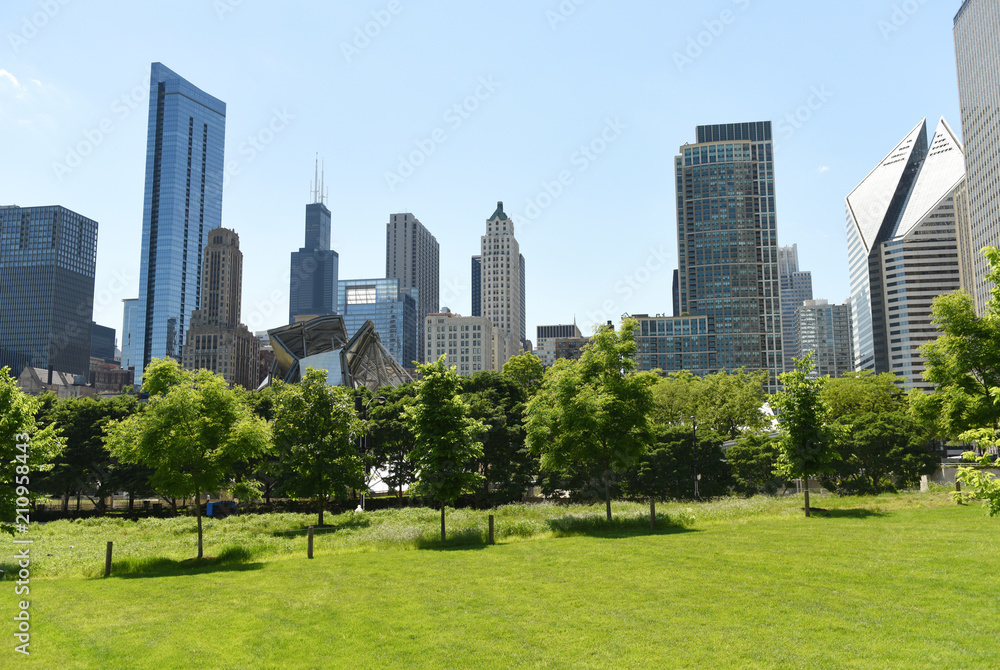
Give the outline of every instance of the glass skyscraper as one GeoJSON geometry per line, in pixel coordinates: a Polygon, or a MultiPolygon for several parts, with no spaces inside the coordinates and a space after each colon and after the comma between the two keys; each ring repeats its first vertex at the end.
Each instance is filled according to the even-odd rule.
{"type": "Polygon", "coordinates": [[[418,343],[417,350],[419,362],[425,362],[425,333],[422,325],[428,314],[437,313],[441,309],[439,293],[440,280],[439,261],[439,244],[433,234],[411,213],[391,214],[386,229],[386,278],[399,278],[401,289],[417,288],[418,294],[418,343]]]}
{"type": "Polygon", "coordinates": [[[796,345],[796,334],[795,317],[796,311],[804,302],[813,300],[811,271],[799,271],[797,252],[797,245],[779,247],[778,265],[781,296],[781,310],[785,373],[794,370],[794,360],[799,357],[796,345]]]}
{"type": "Polygon", "coordinates": [[[978,314],[983,315],[991,297],[990,286],[984,279],[990,266],[980,251],[985,246],[1000,246],[1000,181],[996,178],[1000,171],[1000,81],[997,74],[1000,70],[1000,4],[995,0],[965,0],[954,20],[954,33],[966,170],[968,182],[966,198],[968,209],[967,225],[959,228],[960,244],[971,251],[971,269],[963,265],[963,284],[971,291],[978,314]]]}
{"type": "Polygon", "coordinates": [[[471,316],[481,316],[481,274],[482,258],[479,254],[471,258],[471,287],[472,291],[471,306],[471,316]]]}
{"type": "Polygon", "coordinates": [[[900,376],[904,388],[933,388],[923,380],[925,361],[919,348],[940,335],[930,318],[933,297],[960,289],[958,242],[956,238],[955,191],[965,180],[963,148],[943,118],[928,145],[926,120],[921,121],[846,198],[848,247],[850,268],[855,368],[859,371],[892,372],[900,376]]]}
{"type": "Polygon", "coordinates": [[[353,337],[366,321],[372,321],[383,346],[402,367],[412,369],[417,358],[417,334],[418,292],[416,288],[400,289],[400,280],[393,278],[368,279],[340,280],[338,284],[338,313],[343,316],[348,338],[353,337]]]}
{"type": "Polygon", "coordinates": [[[700,126],[696,129],[697,143],[682,146],[675,160],[679,271],[678,276],[679,307],[681,315],[709,318],[698,322],[698,333],[708,343],[707,333],[714,333],[714,360],[706,357],[710,370],[733,371],[743,368],[768,371],[768,391],[774,392],[783,367],[782,336],[772,132],[770,121],[700,126]]]}
{"type": "Polygon", "coordinates": [[[322,201],[322,192],[317,192],[317,201],[306,206],[305,246],[291,254],[289,306],[289,323],[294,322],[296,316],[322,316],[336,313],[336,305],[339,268],[339,254],[331,248],[331,212],[322,201]]]}
{"type": "Polygon", "coordinates": [[[142,364],[136,369],[136,383],[140,381],[142,369],[153,359],[170,357],[179,360],[191,312],[200,308],[203,253],[210,231],[221,226],[222,196],[224,171],[225,103],[205,93],[160,63],[152,64],[148,126],[139,297],[138,309],[141,317],[134,326],[142,331],[130,333],[131,343],[142,343],[142,364]]]}
{"type": "Polygon", "coordinates": [[[0,367],[9,366],[15,378],[27,366],[78,375],[87,375],[89,371],[98,223],[60,206],[30,207],[0,206],[0,367]]]}

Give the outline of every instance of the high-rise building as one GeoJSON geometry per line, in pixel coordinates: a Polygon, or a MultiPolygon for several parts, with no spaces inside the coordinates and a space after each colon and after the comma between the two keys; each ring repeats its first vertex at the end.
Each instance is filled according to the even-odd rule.
{"type": "Polygon", "coordinates": [[[471,286],[472,290],[471,307],[471,316],[481,316],[481,256],[477,255],[472,257],[471,262],[471,286]]]}
{"type": "Polygon", "coordinates": [[[519,270],[520,292],[520,304],[519,315],[520,319],[519,338],[522,350],[529,350],[530,347],[526,337],[526,281],[525,260],[523,254],[519,254],[519,270]]]}
{"type": "Polygon", "coordinates": [[[394,278],[339,280],[338,285],[338,312],[343,318],[348,337],[352,337],[368,320],[372,322],[384,348],[403,368],[411,370],[415,368],[418,324],[417,315],[419,300],[418,288],[401,289],[401,280],[394,278]]]}
{"type": "Polygon", "coordinates": [[[91,344],[90,357],[102,360],[107,363],[115,363],[116,337],[116,333],[115,329],[100,325],[95,322],[91,322],[91,344]]]}
{"type": "Polygon", "coordinates": [[[962,146],[943,118],[928,146],[926,120],[922,120],[846,198],[855,369],[897,373],[904,388],[932,388],[922,379],[925,363],[919,347],[937,338],[940,333],[930,320],[933,297],[960,289],[958,242],[956,236],[954,193],[966,176],[962,146]]]}
{"type": "Polygon", "coordinates": [[[699,377],[719,371],[716,349],[718,340],[715,330],[713,317],[705,316],[670,317],[663,315],[638,314],[633,316],[640,324],[635,337],[637,345],[635,359],[636,369],[640,371],[651,371],[658,370],[664,373],[688,371],[699,377]]]}
{"type": "Polygon", "coordinates": [[[514,235],[514,222],[503,212],[503,202],[498,202],[497,209],[487,221],[487,232],[481,238],[481,271],[480,290],[482,315],[488,318],[496,331],[506,338],[502,359],[497,363],[500,367],[522,349],[525,338],[522,307],[524,297],[522,281],[523,275],[521,267],[522,257],[519,251],[519,245],[514,235]]]}
{"type": "Polygon", "coordinates": [[[243,256],[239,248],[239,236],[233,230],[218,228],[211,232],[210,239],[204,250],[204,265],[202,274],[201,309],[193,311],[182,357],[183,367],[188,370],[207,369],[222,375],[230,386],[238,385],[253,390],[259,385],[260,342],[241,321],[241,308],[243,256]]]}
{"type": "Polygon", "coordinates": [[[141,325],[142,319],[139,309],[139,298],[122,299],[123,305],[122,350],[121,367],[125,369],[142,370],[142,350],[141,341],[143,330],[141,325]],[[133,340],[134,335],[137,339],[133,340]]]}
{"type": "Polygon", "coordinates": [[[994,0],[965,0],[955,17],[954,26],[962,132],[965,148],[965,165],[968,182],[968,229],[958,231],[971,239],[961,244],[972,249],[971,277],[963,277],[963,283],[971,288],[978,315],[983,315],[990,298],[990,286],[984,279],[990,267],[980,251],[985,246],[1000,246],[1000,165],[1000,79],[995,74],[1000,71],[1000,5],[994,0]]]}
{"type": "Polygon", "coordinates": [[[200,292],[202,283],[203,251],[212,230],[221,226],[226,105],[193,85],[160,63],[152,63],[150,90],[139,294],[139,310],[142,317],[129,339],[142,347],[141,363],[136,370],[136,382],[140,384],[142,371],[151,360],[161,358],[180,358],[191,312],[200,308],[200,292]]]}
{"type": "Polygon", "coordinates": [[[794,370],[794,360],[797,356],[796,350],[795,312],[806,300],[813,300],[811,271],[799,271],[797,252],[797,245],[779,247],[778,254],[779,277],[781,296],[782,339],[784,350],[784,371],[788,372],[794,370]]]}
{"type": "Polygon", "coordinates": [[[575,323],[574,323],[567,325],[536,326],[536,339],[534,352],[540,359],[544,367],[550,367],[556,361],[556,339],[583,338],[582,333],[575,323]]]}
{"type": "Polygon", "coordinates": [[[783,357],[772,133],[770,121],[702,126],[697,127],[697,143],[684,145],[675,160],[679,264],[679,313],[706,319],[696,320],[700,335],[702,326],[715,336],[714,361],[706,358],[710,370],[733,371],[742,368],[768,371],[768,392],[777,391],[778,375],[784,368],[783,357]]]}
{"type": "Polygon", "coordinates": [[[331,248],[331,213],[325,204],[325,187],[317,161],[316,178],[313,188],[313,203],[306,205],[305,234],[304,246],[290,256],[289,323],[294,322],[299,316],[321,316],[336,313],[337,286],[339,270],[339,254],[331,248]]]}
{"type": "Polygon", "coordinates": [[[0,367],[8,366],[16,378],[25,367],[54,370],[74,375],[87,375],[89,371],[98,223],[61,206],[24,207],[0,206],[0,367]]]}
{"type": "MultiPolygon", "coordinates": [[[[417,289],[418,301],[418,322],[417,360],[425,363],[425,333],[422,325],[428,314],[440,311],[439,296],[440,279],[439,266],[439,244],[435,237],[410,213],[391,214],[386,231],[386,277],[400,279],[400,289],[417,289]]],[[[403,367],[412,367],[412,362],[406,362],[403,367]]]]}
{"type": "Polygon", "coordinates": [[[459,376],[469,376],[484,370],[499,370],[503,365],[498,365],[500,342],[488,318],[481,316],[464,316],[447,311],[429,314],[423,323],[426,336],[426,356],[428,360],[437,360],[441,355],[446,356],[445,365],[449,367],[454,366],[459,376]]]}
{"type": "Polygon", "coordinates": [[[803,358],[812,351],[814,367],[811,376],[815,378],[826,376],[839,377],[848,372],[854,371],[853,356],[853,341],[851,325],[851,305],[831,305],[825,300],[807,300],[794,311],[793,321],[796,334],[793,340],[795,342],[794,351],[789,352],[796,358],[803,358]]]}

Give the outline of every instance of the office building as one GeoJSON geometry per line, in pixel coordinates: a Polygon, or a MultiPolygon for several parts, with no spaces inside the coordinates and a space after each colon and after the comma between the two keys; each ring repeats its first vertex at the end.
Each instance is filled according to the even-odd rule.
{"type": "Polygon", "coordinates": [[[575,323],[567,325],[536,326],[536,339],[534,352],[540,359],[544,367],[550,367],[556,361],[556,343],[557,339],[582,338],[582,333],[575,323]]]}
{"type": "Polygon", "coordinates": [[[824,300],[807,300],[794,311],[793,320],[796,335],[793,339],[795,346],[790,353],[796,358],[802,359],[811,352],[813,356],[814,369],[810,376],[814,378],[828,376],[836,378],[854,370],[850,304],[842,305],[833,305],[824,300]]]}
{"type": "Polygon", "coordinates": [[[695,320],[687,326],[691,334],[697,326],[697,342],[707,344],[714,340],[715,347],[698,358],[699,368],[711,371],[766,370],[768,374],[767,391],[777,391],[778,376],[784,369],[783,356],[772,130],[770,121],[702,126],[697,127],[697,143],[682,146],[675,160],[679,262],[678,287],[680,313],[695,320]]]}
{"type": "Polygon", "coordinates": [[[8,366],[16,378],[26,366],[84,376],[89,373],[98,223],[61,206],[24,207],[0,206],[0,367],[8,366]]]}
{"type": "Polygon", "coordinates": [[[979,251],[985,246],[1000,246],[1000,152],[1000,63],[1000,5],[994,0],[965,0],[953,21],[966,174],[968,181],[968,228],[959,231],[960,236],[967,236],[970,240],[960,243],[972,250],[971,275],[964,278],[963,283],[970,288],[978,314],[982,316],[991,297],[989,284],[984,281],[990,266],[979,251]]]}
{"type": "Polygon", "coordinates": [[[137,372],[142,369],[142,335],[143,329],[141,325],[142,320],[139,309],[139,300],[135,298],[122,300],[123,306],[122,346],[121,367],[126,370],[131,369],[137,372]],[[137,338],[133,341],[134,334],[137,338]]]}
{"type": "Polygon", "coordinates": [[[134,346],[141,342],[141,365],[136,368],[136,382],[141,383],[142,370],[153,359],[180,358],[192,311],[199,309],[204,249],[212,230],[221,226],[226,104],[193,85],[160,63],[152,63],[149,107],[138,306],[141,318],[130,338],[134,346]]]}
{"type": "Polygon", "coordinates": [[[960,289],[958,242],[956,236],[954,194],[966,175],[962,146],[943,118],[928,145],[926,120],[922,120],[846,198],[855,369],[897,373],[904,388],[932,388],[923,379],[924,361],[919,348],[940,335],[930,319],[933,297],[960,289]]]}
{"type": "Polygon", "coordinates": [[[717,349],[718,339],[712,317],[704,316],[669,317],[664,314],[657,315],[640,314],[632,316],[640,323],[635,337],[637,346],[634,360],[638,371],[660,371],[664,373],[688,371],[698,376],[719,372],[717,349]]]}
{"type": "Polygon", "coordinates": [[[784,371],[788,372],[794,370],[794,360],[797,356],[796,349],[795,311],[806,301],[813,300],[811,272],[799,270],[797,251],[797,245],[779,247],[778,254],[779,277],[781,298],[782,339],[784,350],[784,371]]]}
{"type": "Polygon", "coordinates": [[[583,349],[590,341],[590,337],[576,337],[556,338],[554,342],[555,354],[555,359],[580,360],[583,354],[583,349]]]}
{"type": "Polygon", "coordinates": [[[239,248],[239,235],[232,230],[217,228],[211,232],[210,240],[204,251],[203,284],[201,292],[202,309],[193,311],[182,359],[183,368],[190,370],[207,369],[222,375],[230,386],[241,386],[248,389],[256,389],[259,383],[260,342],[241,321],[241,308],[243,256],[239,248]]]}
{"type": "Polygon", "coordinates": [[[417,288],[402,289],[400,279],[390,278],[339,280],[338,285],[338,312],[343,318],[348,338],[352,337],[368,320],[372,322],[384,348],[403,369],[414,369],[417,358],[417,313],[419,297],[417,288]]]}
{"type": "Polygon", "coordinates": [[[107,327],[91,322],[91,344],[90,357],[99,359],[109,363],[116,363],[116,331],[112,328],[107,327]]]}
{"type": "Polygon", "coordinates": [[[317,170],[317,177],[313,189],[313,203],[306,205],[305,238],[303,247],[290,255],[289,324],[294,322],[298,316],[322,316],[336,313],[337,288],[339,271],[339,254],[331,248],[331,211],[325,206],[324,182],[317,170]]]}
{"type": "MultiPolygon", "coordinates": [[[[391,214],[386,231],[386,277],[399,279],[401,290],[416,289],[418,298],[417,315],[418,330],[417,353],[419,363],[424,361],[425,335],[422,325],[427,315],[440,310],[439,297],[440,278],[439,263],[439,242],[411,213],[391,214]]],[[[404,367],[411,367],[411,363],[407,362],[404,367]]]]}
{"type": "Polygon", "coordinates": [[[427,315],[424,324],[428,360],[436,360],[442,356],[446,356],[445,365],[449,367],[454,366],[459,376],[468,376],[484,370],[498,370],[503,367],[499,362],[505,344],[502,340],[504,336],[496,331],[487,317],[479,316],[464,316],[447,311],[427,315]]]}
{"type": "Polygon", "coordinates": [[[519,254],[519,284],[520,298],[518,339],[522,350],[527,351],[531,351],[531,344],[526,337],[526,279],[525,260],[523,254],[519,254]]]}
{"type": "Polygon", "coordinates": [[[503,212],[503,202],[498,202],[496,211],[487,221],[487,232],[481,238],[481,256],[480,305],[482,315],[488,318],[496,331],[505,336],[506,349],[498,363],[499,367],[521,350],[525,337],[522,305],[524,301],[524,294],[522,264],[523,258],[519,251],[519,245],[514,235],[514,222],[503,212]]]}
{"type": "Polygon", "coordinates": [[[472,290],[471,307],[471,316],[481,316],[481,256],[477,255],[472,257],[471,262],[471,286],[472,290]]]}

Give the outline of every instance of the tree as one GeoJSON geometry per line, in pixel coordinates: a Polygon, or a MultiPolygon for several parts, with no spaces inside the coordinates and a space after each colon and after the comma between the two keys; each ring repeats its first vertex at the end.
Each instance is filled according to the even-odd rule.
{"type": "Polygon", "coordinates": [[[441,503],[441,537],[445,541],[445,505],[454,503],[460,495],[474,491],[483,481],[483,476],[469,467],[482,455],[482,445],[477,439],[484,427],[482,423],[468,416],[468,407],[459,394],[460,386],[455,367],[447,368],[444,363],[446,357],[442,355],[436,362],[418,365],[421,380],[416,383],[417,399],[405,412],[406,420],[416,439],[416,445],[410,457],[415,463],[418,471],[420,491],[441,503]]]}
{"type": "Polygon", "coordinates": [[[898,383],[900,378],[892,373],[875,374],[868,370],[859,372],[846,373],[842,377],[827,379],[822,385],[820,396],[825,412],[826,420],[830,422],[845,418],[867,414],[880,414],[900,411],[906,408],[906,398],[898,383]]]}
{"type": "Polygon", "coordinates": [[[377,391],[379,395],[386,398],[386,404],[373,406],[369,411],[369,450],[372,465],[382,470],[382,481],[391,489],[395,489],[398,503],[402,506],[402,491],[404,486],[408,486],[416,480],[416,469],[409,457],[416,444],[416,439],[405,419],[406,408],[412,405],[416,399],[415,384],[408,383],[395,387],[385,387],[377,391]]]}
{"type": "Polygon", "coordinates": [[[634,319],[625,319],[619,334],[610,326],[601,326],[579,361],[561,360],[547,370],[541,388],[528,403],[527,438],[530,449],[541,457],[541,470],[564,472],[575,465],[601,470],[604,481],[607,520],[611,520],[611,480],[614,472],[629,468],[644,454],[653,438],[649,416],[653,408],[652,388],[658,379],[654,374],[634,372],[635,334],[639,323],[634,319]]]}
{"type": "Polygon", "coordinates": [[[502,374],[518,385],[523,391],[526,397],[533,395],[540,386],[544,375],[544,367],[540,358],[532,353],[525,352],[511,358],[502,366],[502,374]]]}
{"type": "Polygon", "coordinates": [[[145,369],[144,378],[157,392],[151,396],[145,411],[111,423],[106,428],[106,442],[112,454],[125,463],[142,463],[154,470],[150,480],[156,490],[172,497],[195,497],[198,535],[198,559],[203,558],[203,539],[201,494],[235,486],[232,476],[238,465],[262,454],[269,447],[270,435],[268,424],[253,415],[239,394],[230,389],[222,377],[206,370],[193,373],[185,371],[173,360],[156,360],[145,369]]]}
{"type": "Polygon", "coordinates": [[[342,386],[329,386],[325,371],[309,368],[299,384],[281,385],[273,428],[275,442],[287,480],[285,485],[287,490],[297,496],[314,498],[318,506],[318,526],[324,524],[324,510],[328,499],[347,499],[350,488],[360,488],[364,483],[364,463],[355,440],[366,430],[366,424],[357,415],[352,391],[342,386]]]}
{"type": "Polygon", "coordinates": [[[630,495],[661,499],[695,499],[695,463],[699,477],[699,497],[715,497],[725,495],[731,482],[730,468],[725,461],[721,446],[724,441],[720,435],[707,429],[697,431],[697,447],[695,447],[695,434],[690,426],[677,426],[658,430],[656,444],[623,476],[625,492],[630,495]]]}
{"type": "Polygon", "coordinates": [[[813,366],[811,353],[803,359],[795,361],[795,370],[779,376],[784,389],[773,396],[775,406],[781,413],[781,451],[778,467],[779,474],[791,478],[802,478],[805,482],[805,515],[810,517],[808,481],[810,477],[828,472],[836,455],[833,450],[830,431],[823,423],[823,411],[820,396],[823,379],[809,379],[813,366]]]}
{"type": "Polygon", "coordinates": [[[706,376],[702,379],[697,399],[697,409],[696,414],[699,426],[704,426],[734,441],[744,430],[755,431],[764,429],[771,419],[760,410],[768,398],[764,390],[768,373],[764,371],[751,372],[741,369],[733,373],[722,372],[706,376]]]}
{"type": "Polygon", "coordinates": [[[780,450],[778,441],[765,433],[748,433],[736,439],[736,444],[729,449],[726,455],[733,476],[736,492],[749,496],[759,493],[773,495],[786,484],[784,478],[776,474],[780,450]]]}
{"type": "Polygon", "coordinates": [[[32,484],[35,475],[48,469],[51,460],[59,454],[64,446],[63,440],[57,436],[53,426],[37,427],[35,416],[39,401],[33,397],[25,395],[18,387],[8,367],[0,368],[0,531],[13,535],[17,529],[24,533],[30,517],[27,507],[39,497],[39,493],[32,484]]]}
{"type": "Polygon", "coordinates": [[[485,476],[482,485],[474,494],[477,505],[489,507],[521,500],[525,490],[532,482],[537,471],[537,459],[532,457],[525,444],[524,417],[527,389],[505,373],[483,371],[461,380],[463,398],[469,407],[470,415],[483,423],[484,429],[480,437],[483,445],[483,453],[476,463],[478,471],[485,476]]]}
{"type": "Polygon", "coordinates": [[[988,515],[992,517],[1000,515],[1000,482],[993,473],[986,471],[982,468],[989,468],[1000,469],[1000,460],[994,447],[991,452],[978,456],[970,451],[962,455],[964,460],[977,463],[977,466],[959,468],[956,476],[957,480],[965,484],[972,491],[953,494],[962,502],[966,502],[970,499],[982,499],[988,515]]]}

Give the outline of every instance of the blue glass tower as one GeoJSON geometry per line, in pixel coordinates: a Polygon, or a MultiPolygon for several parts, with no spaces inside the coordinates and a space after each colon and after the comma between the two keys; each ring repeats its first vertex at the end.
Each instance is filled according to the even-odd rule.
{"type": "Polygon", "coordinates": [[[400,289],[400,279],[392,278],[342,280],[338,281],[338,313],[343,316],[348,337],[352,337],[368,320],[372,321],[384,347],[403,368],[413,368],[417,357],[418,304],[419,296],[417,288],[400,289]]]}
{"type": "MultiPolygon", "coordinates": [[[[200,308],[202,256],[210,230],[221,226],[222,195],[224,170],[225,103],[207,94],[159,63],[153,63],[151,76],[138,311],[140,315],[129,340],[142,346],[142,370],[152,359],[180,356],[191,312],[200,308]]],[[[136,369],[136,382],[141,379],[141,370],[136,369]]]]}

